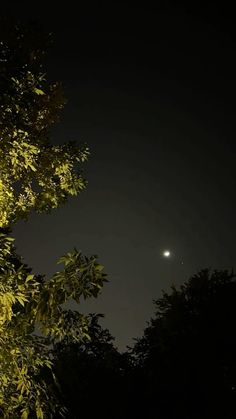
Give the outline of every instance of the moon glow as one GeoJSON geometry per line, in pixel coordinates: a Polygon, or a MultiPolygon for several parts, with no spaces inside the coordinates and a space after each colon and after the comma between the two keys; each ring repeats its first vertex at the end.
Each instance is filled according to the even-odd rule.
{"type": "Polygon", "coordinates": [[[172,255],[171,254],[169,250],[165,250],[164,252],[163,250],[163,256],[167,258],[168,258],[172,255]]]}

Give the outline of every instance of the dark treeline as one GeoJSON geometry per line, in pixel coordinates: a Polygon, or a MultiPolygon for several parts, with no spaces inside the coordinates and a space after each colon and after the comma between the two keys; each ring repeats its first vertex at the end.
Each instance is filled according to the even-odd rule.
{"type": "Polygon", "coordinates": [[[236,419],[236,333],[235,329],[236,311],[236,282],[234,274],[226,271],[216,271],[202,270],[179,288],[173,287],[169,293],[163,293],[162,297],[154,302],[155,314],[148,324],[141,338],[136,340],[133,348],[122,354],[114,346],[113,339],[108,330],[104,330],[99,324],[99,315],[90,315],[90,330],[91,340],[78,343],[66,339],[54,348],[55,366],[55,375],[58,383],[57,390],[60,398],[67,410],[66,417],[70,419],[100,417],[112,419],[136,418],[183,419],[207,419],[211,418],[228,419],[236,419]]]}

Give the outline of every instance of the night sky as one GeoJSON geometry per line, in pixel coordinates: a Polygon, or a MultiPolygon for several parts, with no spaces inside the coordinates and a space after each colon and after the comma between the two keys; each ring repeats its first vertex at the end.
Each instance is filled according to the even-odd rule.
{"type": "Polygon", "coordinates": [[[81,305],[83,310],[105,313],[104,324],[116,338],[116,344],[122,349],[132,344],[132,338],[140,336],[154,309],[152,300],[161,296],[161,289],[169,291],[171,283],[181,284],[199,270],[208,267],[220,269],[236,267],[235,236],[236,229],[235,170],[236,144],[235,136],[236,58],[236,39],[232,12],[224,1],[223,9],[205,2],[205,8],[195,1],[188,9],[188,2],[179,2],[177,7],[166,1],[161,7],[151,7],[146,1],[143,8],[123,2],[99,3],[99,7],[89,3],[83,7],[68,1],[60,6],[58,2],[39,2],[37,11],[34,2],[10,3],[8,11],[20,17],[38,19],[46,29],[53,32],[55,41],[49,55],[48,71],[50,79],[62,81],[68,102],[59,124],[53,131],[53,141],[63,142],[72,139],[88,143],[92,155],[84,167],[84,173],[89,182],[87,190],[50,215],[32,215],[27,223],[21,221],[14,229],[18,250],[35,272],[50,274],[57,270],[56,259],[75,246],[86,254],[97,254],[104,265],[109,279],[97,301],[81,305]],[[167,249],[171,251],[171,257],[165,258],[161,252],[167,249]]]}

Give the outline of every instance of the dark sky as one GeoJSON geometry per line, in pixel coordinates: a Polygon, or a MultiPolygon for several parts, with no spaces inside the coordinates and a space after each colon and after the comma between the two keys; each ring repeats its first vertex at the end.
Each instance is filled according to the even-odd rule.
{"type": "Polygon", "coordinates": [[[20,17],[39,19],[46,29],[55,33],[55,42],[49,58],[49,77],[63,82],[68,102],[60,124],[53,133],[54,140],[61,142],[71,139],[88,142],[92,155],[84,170],[89,183],[87,190],[51,215],[32,216],[27,223],[19,223],[14,230],[18,249],[36,272],[51,274],[57,269],[55,260],[74,246],[88,254],[98,254],[109,276],[109,282],[96,302],[83,304],[83,310],[102,312],[106,316],[103,323],[116,338],[116,343],[122,349],[141,333],[153,312],[152,300],[161,296],[161,289],[168,290],[172,283],[179,284],[203,267],[231,268],[236,266],[235,237],[236,226],[235,173],[236,144],[235,137],[236,56],[234,23],[232,13],[225,2],[219,9],[214,3],[204,2],[204,7],[198,2],[179,2],[177,7],[166,1],[161,7],[151,7],[147,1],[143,8],[124,2],[99,3],[99,7],[88,2],[85,7],[68,0],[61,5],[57,2],[40,2],[37,9],[34,2],[9,3],[9,11],[20,17]],[[174,254],[166,260],[160,253],[167,248],[174,254]]]}

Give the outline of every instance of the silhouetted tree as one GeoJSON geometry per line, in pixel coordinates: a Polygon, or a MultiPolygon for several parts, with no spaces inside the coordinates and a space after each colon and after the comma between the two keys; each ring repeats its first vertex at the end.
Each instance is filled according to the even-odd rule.
{"type": "Polygon", "coordinates": [[[133,350],[139,378],[136,392],[143,400],[141,408],[144,418],[175,419],[207,419],[211,418],[232,419],[236,417],[236,286],[235,275],[226,271],[216,271],[202,270],[178,289],[174,285],[170,293],[164,292],[162,297],[155,302],[156,313],[145,330],[143,337],[137,340],[133,350]]]}
{"type": "Polygon", "coordinates": [[[57,379],[59,391],[62,398],[62,404],[67,407],[67,413],[66,418],[75,419],[87,417],[88,418],[96,417],[120,419],[121,418],[128,418],[126,410],[129,403],[128,394],[129,375],[130,365],[128,353],[121,354],[115,347],[113,341],[114,339],[107,329],[103,329],[98,322],[101,315],[91,314],[88,332],[90,339],[85,339],[76,343],[73,339],[67,337],[61,342],[56,345],[53,352],[55,359],[54,365],[55,365],[54,373],[57,379]]]}

